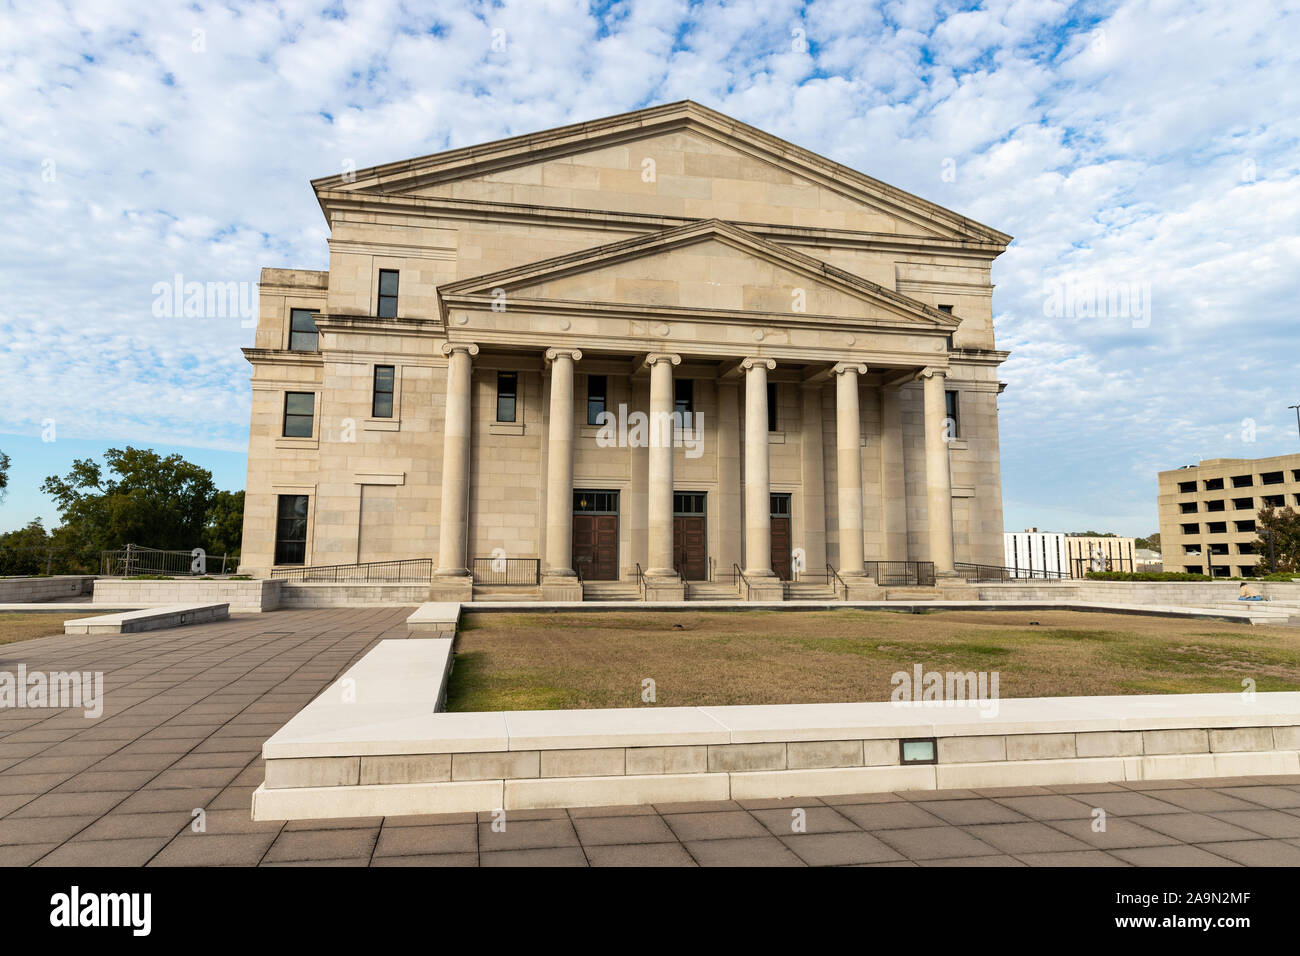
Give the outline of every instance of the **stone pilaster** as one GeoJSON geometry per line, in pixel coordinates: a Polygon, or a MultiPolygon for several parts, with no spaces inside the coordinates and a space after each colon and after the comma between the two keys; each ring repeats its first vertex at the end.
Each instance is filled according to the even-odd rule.
{"type": "Polygon", "coordinates": [[[673,564],[673,516],[674,394],[672,369],[681,362],[680,356],[668,353],[652,353],[645,358],[651,377],[650,399],[647,503],[648,521],[648,566],[646,571],[646,600],[682,600],[686,591],[673,564]]]}
{"type": "Polygon", "coordinates": [[[581,586],[572,567],[574,403],[574,364],[582,358],[579,350],[553,349],[546,350],[545,357],[551,372],[548,430],[546,514],[546,557],[541,586],[543,601],[582,601],[581,586]]]}
{"type": "Polygon", "coordinates": [[[750,600],[770,601],[783,599],[783,587],[772,568],[771,558],[770,463],[769,458],[767,372],[775,368],[775,361],[769,358],[751,357],[740,363],[745,375],[745,439],[744,460],[745,512],[744,573],[749,582],[750,600]]]}
{"type": "Polygon", "coordinates": [[[430,600],[450,600],[467,601],[472,599],[472,578],[467,566],[468,509],[472,412],[472,358],[480,349],[475,343],[449,343],[442,345],[442,351],[448,358],[441,492],[438,563],[430,589],[430,600]]]}
{"type": "Polygon", "coordinates": [[[947,409],[945,393],[946,369],[931,367],[920,372],[924,391],[925,445],[930,559],[934,562],[936,575],[953,576],[954,569],[952,503],[948,440],[945,424],[947,409]]]}

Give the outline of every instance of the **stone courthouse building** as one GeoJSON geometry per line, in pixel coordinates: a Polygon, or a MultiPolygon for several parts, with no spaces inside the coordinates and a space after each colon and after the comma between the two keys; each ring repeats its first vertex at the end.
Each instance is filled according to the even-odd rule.
{"type": "Polygon", "coordinates": [[[851,592],[871,593],[875,561],[928,561],[942,578],[959,562],[1003,564],[997,397],[1004,352],[995,349],[990,268],[1011,237],[689,101],[314,180],[313,187],[330,228],[328,271],[264,269],[255,347],[248,349],[253,395],[243,550],[244,570],[261,575],[280,568],[433,558],[433,597],[468,600],[475,571],[523,558],[547,599],[579,599],[584,582],[623,581],[650,599],[681,598],[685,582],[733,582],[751,599],[780,599],[782,578],[836,573],[851,592]]]}

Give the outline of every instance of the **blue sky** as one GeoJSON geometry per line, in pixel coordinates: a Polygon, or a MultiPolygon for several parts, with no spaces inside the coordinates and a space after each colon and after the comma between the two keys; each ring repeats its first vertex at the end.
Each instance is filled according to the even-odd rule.
{"type": "Polygon", "coordinates": [[[174,281],[255,283],[261,266],[325,269],[327,232],[308,179],[689,97],[1016,236],[994,269],[997,344],[1011,350],[1000,407],[1006,527],[1148,533],[1156,529],[1155,472],[1209,457],[1258,457],[1300,450],[1294,414],[1300,298],[1300,9],[1295,2],[866,2],[438,3],[368,3],[12,3],[0,16],[0,447],[13,458],[10,494],[0,507],[0,531],[55,513],[38,484],[73,461],[126,443],[179,452],[213,470],[220,487],[242,488],[249,405],[246,320],[155,315],[155,286],[174,281]]]}

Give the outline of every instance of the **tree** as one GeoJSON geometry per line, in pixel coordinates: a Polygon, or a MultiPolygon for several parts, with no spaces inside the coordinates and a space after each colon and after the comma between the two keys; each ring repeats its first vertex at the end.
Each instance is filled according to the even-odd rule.
{"type": "Polygon", "coordinates": [[[1141,549],[1148,549],[1159,553],[1161,549],[1159,531],[1146,537],[1140,537],[1135,539],[1135,547],[1141,549]]]}
{"type": "Polygon", "coordinates": [[[55,534],[76,551],[82,562],[96,567],[99,551],[116,549],[130,543],[167,550],[188,550],[202,545],[208,525],[209,509],[216,493],[211,473],[175,454],[163,457],[151,450],[128,447],[124,450],[110,449],[104,454],[108,474],[92,459],[75,460],[67,477],[50,476],[42,483],[42,490],[54,499],[62,517],[62,526],[55,534]]]}
{"type": "Polygon", "coordinates": [[[2,451],[0,451],[0,501],[3,501],[7,493],[9,466],[10,468],[10,457],[2,451]]]}
{"type": "Polygon", "coordinates": [[[51,541],[40,519],[36,517],[24,527],[0,535],[0,575],[21,575],[44,574],[47,566],[47,559],[51,557],[51,541]]]}
{"type": "Polygon", "coordinates": [[[236,560],[227,567],[236,567],[241,545],[245,491],[241,490],[236,492],[217,491],[210,503],[205,523],[204,546],[210,558],[227,555],[236,560]]]}
{"type": "Polygon", "coordinates": [[[1300,573],[1300,516],[1289,505],[1280,510],[1267,506],[1258,513],[1257,522],[1258,539],[1252,545],[1259,555],[1258,570],[1260,574],[1279,573],[1300,573]]]}

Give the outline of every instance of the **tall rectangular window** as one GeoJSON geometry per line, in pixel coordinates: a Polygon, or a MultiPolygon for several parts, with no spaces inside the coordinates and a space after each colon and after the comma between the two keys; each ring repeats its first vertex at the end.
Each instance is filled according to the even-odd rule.
{"type": "Polygon", "coordinates": [[[607,409],[607,377],[603,375],[588,375],[587,380],[587,425],[599,425],[601,416],[607,409]]]}
{"type": "Polygon", "coordinates": [[[377,365],[374,369],[373,394],[372,401],[372,418],[393,418],[394,400],[395,367],[388,365],[377,365]]]}
{"type": "Polygon", "coordinates": [[[956,438],[961,436],[959,400],[957,391],[945,391],[946,409],[946,417],[952,421],[952,437],[956,438]]]}
{"type": "Polygon", "coordinates": [[[683,427],[692,427],[693,403],[693,379],[675,379],[674,384],[674,392],[675,398],[674,411],[683,427]]]}
{"type": "Polygon", "coordinates": [[[278,495],[275,548],[275,565],[304,564],[307,531],[308,495],[278,495]]]}
{"type": "Polygon", "coordinates": [[[397,317],[398,286],[399,273],[395,270],[379,270],[379,290],[377,316],[382,317],[397,317]]]}
{"type": "Polygon", "coordinates": [[[497,383],[497,403],[496,422],[512,423],[516,421],[517,407],[518,372],[498,372],[497,383]]]}
{"type": "Polygon", "coordinates": [[[316,311],[304,309],[292,309],[290,331],[289,346],[290,350],[311,352],[318,350],[318,334],[315,322],[316,311]]]}
{"type": "Polygon", "coordinates": [[[313,427],[315,394],[308,392],[286,392],[285,399],[283,437],[301,437],[310,438],[313,434],[313,427]]]}
{"type": "Polygon", "coordinates": [[[778,389],[776,384],[772,383],[768,383],[767,388],[767,406],[768,428],[768,432],[777,432],[779,428],[778,397],[778,389]]]}

